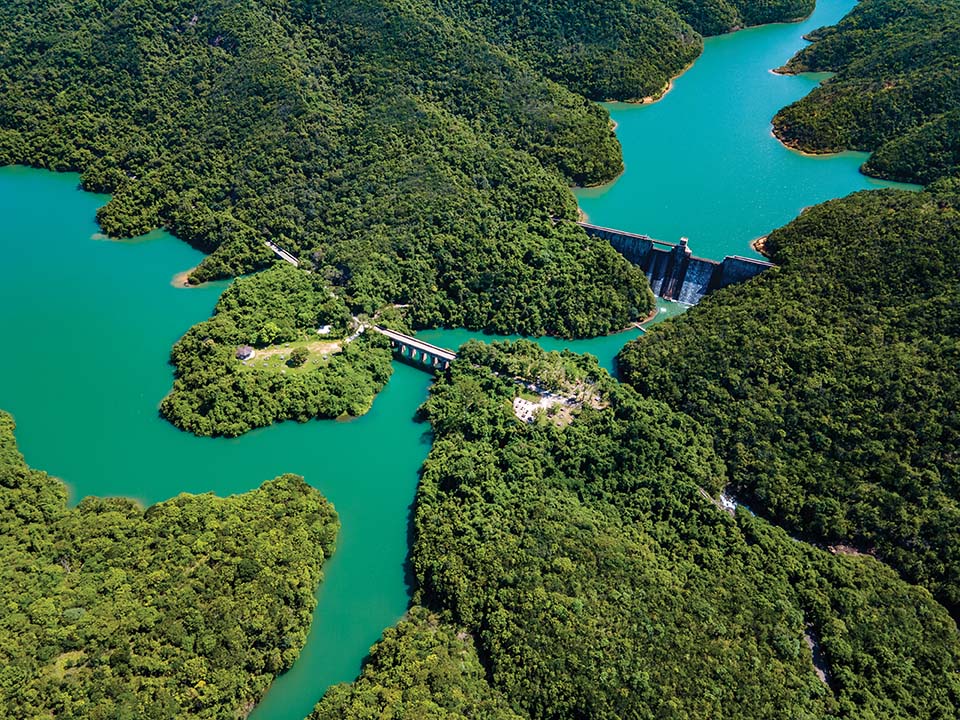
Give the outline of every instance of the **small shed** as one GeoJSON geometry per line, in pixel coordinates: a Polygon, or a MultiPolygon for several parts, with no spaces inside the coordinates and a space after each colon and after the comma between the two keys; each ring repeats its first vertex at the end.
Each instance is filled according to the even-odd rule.
{"type": "Polygon", "coordinates": [[[326,324],[328,325],[323,325],[318,328],[316,332],[320,335],[327,335],[331,333],[332,329],[332,325],[326,324]]]}
{"type": "Polygon", "coordinates": [[[243,345],[238,347],[236,351],[236,355],[237,359],[242,360],[247,360],[253,357],[255,353],[254,348],[248,345],[243,345]]]}

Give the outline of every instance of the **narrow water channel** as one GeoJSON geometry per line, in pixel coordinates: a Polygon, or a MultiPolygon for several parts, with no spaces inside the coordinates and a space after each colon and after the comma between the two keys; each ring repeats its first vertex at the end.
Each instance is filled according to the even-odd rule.
{"type": "MultiPolygon", "coordinates": [[[[429,376],[401,364],[368,415],[351,422],[284,423],[234,440],[197,438],[178,431],[157,417],[158,404],[173,382],[168,349],[189,326],[208,317],[224,284],[188,290],[172,287],[171,276],[198,263],[200,254],[163,232],[123,244],[96,239],[95,211],[107,198],[80,192],[77,177],[19,168],[0,168],[0,214],[5,220],[0,246],[5,261],[0,268],[0,329],[7,345],[0,355],[0,407],[16,416],[18,440],[28,462],[66,480],[74,503],[85,495],[127,495],[149,504],[186,492],[237,493],[287,471],[301,474],[336,504],[343,526],[335,556],[326,568],[316,616],[302,658],[273,687],[251,717],[255,720],[302,720],[331,683],[353,680],[370,645],[404,613],[410,598],[405,576],[409,515],[420,465],[429,448],[427,428],[411,421],[428,388],[429,376]]],[[[856,3],[852,0],[822,0],[814,16],[804,23],[755,29],[708,41],[704,55],[660,103],[643,107],[612,106],[628,169],[615,184],[577,193],[591,221],[672,240],[687,235],[697,255],[749,254],[748,240],[790,220],[803,206],[878,184],[856,173],[861,154],[811,159],[784,149],[769,134],[769,120],[778,108],[809,91],[817,80],[770,75],[802,44],[802,33],[837,20],[856,3]]],[[[594,353],[607,368],[618,349],[639,331],[573,343],[544,339],[543,346],[594,353]]],[[[423,332],[424,339],[450,347],[481,334],[457,330],[423,332]]]]}

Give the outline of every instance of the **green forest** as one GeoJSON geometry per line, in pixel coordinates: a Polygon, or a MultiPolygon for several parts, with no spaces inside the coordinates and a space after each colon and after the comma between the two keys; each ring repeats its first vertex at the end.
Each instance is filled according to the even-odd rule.
{"type": "Polygon", "coordinates": [[[375,332],[366,332],[347,342],[357,329],[343,300],[331,294],[322,277],[282,263],[257,274],[238,279],[221,295],[212,318],[193,327],[175,344],[170,357],[176,369],[173,390],[161,403],[160,413],[178,427],[199,435],[237,436],[254,428],[289,419],[302,421],[365,413],[392,373],[389,340],[375,332]],[[297,346],[309,356],[311,339],[330,354],[296,373],[292,356],[297,346]],[[272,352],[280,367],[258,366],[257,355],[246,364],[237,357],[238,347],[249,346],[262,356],[272,352]],[[317,336],[316,329],[327,325],[330,335],[317,336]]]}
{"type": "MultiPolygon", "coordinates": [[[[588,336],[621,328],[648,310],[642,275],[601,241],[548,221],[551,216],[574,217],[577,207],[566,185],[608,181],[623,168],[606,112],[577,93],[625,98],[655,94],[700,52],[700,37],[668,1],[598,3],[399,2],[395,0],[243,2],[134,0],[123,2],[64,0],[12,1],[0,6],[0,161],[82,172],[84,187],[114,194],[98,216],[105,233],[123,238],[161,225],[210,254],[191,276],[196,282],[257,270],[273,262],[264,240],[286,247],[338,289],[352,311],[371,313],[387,303],[410,304],[412,321],[421,326],[446,324],[535,335],[588,336]]],[[[709,26],[713,30],[809,12],[811,3],[715,0],[704,7],[725,21],[709,26]]]]}
{"type": "Polygon", "coordinates": [[[7,718],[61,718],[65,720],[96,720],[242,717],[262,696],[272,679],[294,663],[306,638],[324,560],[331,555],[339,526],[334,508],[298,476],[284,475],[246,494],[225,498],[183,495],[144,510],[131,500],[87,498],[68,510],[64,483],[25,465],[15,445],[13,419],[0,412],[0,602],[0,716],[7,718]]]}
{"type": "Polygon", "coordinates": [[[669,0],[668,4],[672,7],[699,32],[705,35],[716,35],[746,27],[775,22],[787,22],[802,19],[812,12],[815,4],[814,0],[669,0]]]}
{"type": "MultiPolygon", "coordinates": [[[[589,356],[545,352],[532,342],[465,344],[418,414],[433,433],[410,521],[413,607],[373,648],[357,681],[331,688],[310,718],[630,719],[949,720],[960,717],[960,500],[960,281],[960,67],[960,1],[863,0],[836,27],[820,29],[782,72],[831,72],[834,77],[774,118],[775,134],[788,145],[807,151],[868,150],[865,173],[930,184],[923,192],[868,191],[813,207],[767,238],[764,248],[777,266],[753,281],[715,293],[681,317],[651,329],[620,352],[618,383],[589,356]],[[511,404],[534,384],[578,397],[566,418],[517,419],[511,404]]],[[[643,273],[577,227],[571,185],[601,184],[623,171],[620,148],[598,99],[654,96],[702,50],[702,36],[809,14],[813,0],[434,0],[9,0],[0,8],[0,162],[80,172],[84,188],[113,194],[97,219],[108,236],[129,238],[161,225],[208,254],[190,282],[237,276],[208,319],[189,330],[170,352],[176,378],[159,412],[177,427],[196,434],[235,436],[272,422],[360,415],[391,376],[388,340],[358,327],[375,321],[405,330],[446,325],[534,335],[591,336],[622,328],[654,307],[643,273]],[[268,239],[297,255],[300,269],[274,260],[268,239]]],[[[298,476],[286,475],[235,497],[181,496],[146,509],[129,500],[86,498],[70,509],[64,483],[26,466],[15,445],[13,420],[0,413],[0,716],[72,719],[244,717],[300,652],[339,525],[334,508],[298,476]]]]}
{"type": "Polygon", "coordinates": [[[769,236],[766,248],[779,267],[747,284],[708,297],[692,311],[624,348],[619,358],[623,378],[641,392],[695,418],[707,430],[726,465],[733,488],[754,509],[802,536],[823,543],[849,543],[890,563],[911,581],[923,584],[955,612],[960,606],[960,501],[958,497],[960,429],[960,187],[957,180],[944,180],[919,193],[892,190],[865,192],[817,206],[769,236]]]}
{"type": "Polygon", "coordinates": [[[63,1],[42,3],[10,2],[0,7],[0,162],[82,171],[84,187],[114,193],[98,217],[107,234],[124,238],[161,225],[210,254],[191,277],[196,282],[266,267],[274,260],[262,242],[269,239],[296,254],[337,288],[354,311],[372,312],[388,302],[411,304],[419,324],[449,323],[531,333],[593,334],[614,329],[645,311],[642,275],[602,242],[548,222],[551,216],[574,217],[577,208],[566,184],[609,180],[623,168],[606,111],[560,86],[427,4],[381,1],[313,3],[130,0],[124,3],[63,1]]]}
{"type": "Polygon", "coordinates": [[[376,647],[362,676],[353,686],[333,688],[315,717],[359,717],[618,718],[954,718],[960,705],[960,645],[953,620],[925,589],[908,584],[875,558],[855,553],[835,555],[791,539],[785,532],[742,509],[732,516],[715,499],[729,478],[706,425],[614,381],[588,357],[544,352],[533,343],[465,345],[449,373],[437,379],[422,413],[435,432],[415,504],[412,562],[419,586],[416,600],[439,618],[418,607],[376,647]],[[509,404],[519,389],[511,372],[551,366],[590,382],[607,406],[582,409],[569,426],[517,421],[509,404]],[[446,678],[451,690],[446,701],[436,697],[437,679],[446,678]],[[474,668],[471,637],[487,673],[480,677],[474,668]]]}
{"type": "Polygon", "coordinates": [[[490,687],[471,636],[467,631],[444,622],[438,615],[418,606],[394,627],[386,630],[384,637],[372,650],[361,676],[355,683],[338,685],[329,689],[309,720],[342,720],[347,717],[359,720],[380,720],[384,718],[431,720],[522,720],[522,716],[514,712],[502,694],[490,687]]]}
{"type": "Polygon", "coordinates": [[[801,51],[780,70],[786,72],[828,72],[836,74],[808,95],[779,112],[773,121],[776,135],[788,145],[810,152],[834,152],[846,149],[876,151],[863,167],[866,173],[888,179],[927,184],[941,175],[956,174],[960,165],[960,80],[960,0],[862,0],[839,24],[811,33],[812,44],[801,51]]]}
{"type": "MultiPolygon", "coordinates": [[[[339,317],[374,314],[396,303],[414,327],[459,326],[502,333],[588,337],[624,328],[654,307],[643,274],[604,242],[552,217],[574,219],[578,210],[568,185],[604,183],[623,171],[620,150],[606,111],[586,98],[636,98],[658,94],[702,50],[701,32],[722,32],[744,24],[796,17],[811,11],[811,0],[714,0],[696,5],[666,0],[542,3],[369,0],[354,2],[174,0],[11,0],[0,5],[0,162],[79,172],[85,189],[113,194],[96,216],[105,234],[128,238],[160,226],[209,254],[189,276],[193,284],[262,270],[276,263],[267,240],[297,255],[318,304],[328,287],[339,317]]],[[[198,434],[236,435],[279,420],[362,414],[389,375],[385,348],[366,336],[319,366],[308,361],[301,372],[246,372],[233,356],[238,345],[273,346],[261,333],[268,322],[289,342],[301,339],[313,318],[295,317],[276,299],[294,280],[278,270],[248,284],[264,301],[242,319],[221,303],[214,318],[192,329],[172,351],[177,381],[160,412],[179,427],[198,434]]]]}

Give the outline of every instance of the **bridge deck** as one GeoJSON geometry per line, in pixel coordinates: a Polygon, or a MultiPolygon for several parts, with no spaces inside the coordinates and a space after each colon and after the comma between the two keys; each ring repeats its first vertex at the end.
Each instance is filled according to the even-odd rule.
{"type": "Polygon", "coordinates": [[[299,267],[299,261],[290,253],[274,243],[265,240],[264,244],[280,258],[296,267],[299,267]]]}
{"type": "Polygon", "coordinates": [[[419,340],[414,337],[375,325],[374,329],[392,340],[433,356],[448,361],[453,361],[456,357],[456,353],[450,350],[419,340]]]}

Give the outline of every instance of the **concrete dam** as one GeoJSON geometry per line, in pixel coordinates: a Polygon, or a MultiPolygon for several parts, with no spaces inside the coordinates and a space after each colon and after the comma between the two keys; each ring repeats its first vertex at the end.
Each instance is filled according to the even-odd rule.
{"type": "Polygon", "coordinates": [[[579,222],[578,224],[588,235],[605,239],[629,261],[639,266],[646,274],[653,292],[656,296],[689,305],[697,304],[708,292],[750,279],[773,266],[770,262],[737,256],[726,256],[721,262],[693,256],[685,238],[676,244],[656,240],[647,236],[579,222]]]}

